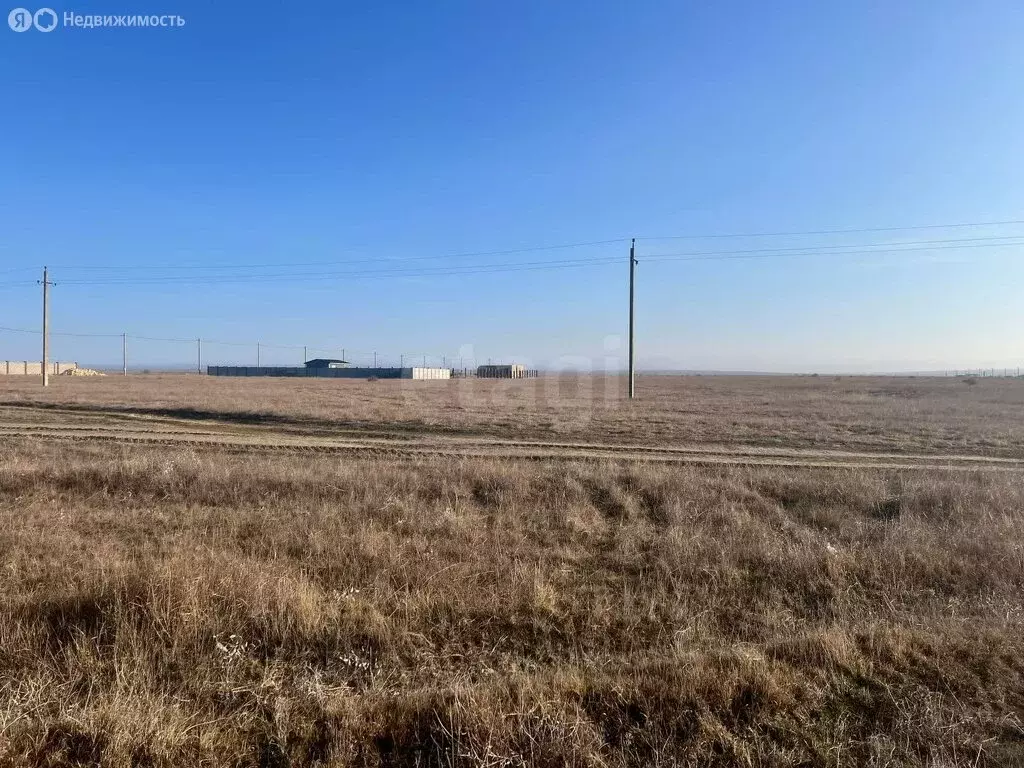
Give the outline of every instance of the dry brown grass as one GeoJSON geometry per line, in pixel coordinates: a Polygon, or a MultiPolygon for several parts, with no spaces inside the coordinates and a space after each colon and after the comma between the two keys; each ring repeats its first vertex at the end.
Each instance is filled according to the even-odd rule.
{"type": "Polygon", "coordinates": [[[513,381],[471,379],[434,382],[204,377],[192,375],[140,375],[57,381],[47,391],[26,377],[0,377],[0,404],[72,405],[85,409],[135,410],[196,418],[221,418],[322,428],[385,428],[390,430],[456,432],[526,438],[588,439],[609,442],[670,445],[696,443],[747,444],[902,452],[958,452],[1024,458],[1024,419],[1016,417],[1024,406],[1024,379],[978,379],[976,386],[966,386],[960,378],[639,376],[637,401],[624,402],[624,378],[568,375],[513,381]]]}
{"type": "MultiPolygon", "coordinates": [[[[1024,475],[1010,472],[905,472],[432,459],[381,460],[50,442],[18,438],[0,447],[0,765],[227,766],[937,766],[1024,765],[1024,475]]],[[[425,387],[410,395],[358,381],[338,392],[311,381],[295,403],[253,385],[196,379],[159,394],[150,380],[128,395],[109,380],[80,380],[42,395],[10,385],[5,398],[112,406],[121,400],[136,408],[260,414],[327,425],[366,421],[379,427],[494,430],[523,412],[522,430],[553,430],[543,420],[583,406],[574,401],[431,414],[425,387]]],[[[921,441],[941,426],[960,449],[996,440],[1007,453],[1019,450],[1020,418],[1006,416],[1020,383],[946,387],[943,383],[895,383],[924,395],[869,394],[872,384],[835,382],[838,413],[859,407],[861,424],[895,420],[893,446],[921,441]]],[[[820,380],[779,382],[759,402],[752,394],[756,381],[685,382],[705,411],[699,417],[639,403],[636,416],[650,426],[667,418],[663,440],[699,439],[702,418],[719,441],[737,432],[768,440],[791,413],[828,409],[820,380]],[[726,418],[730,401],[748,403],[726,418]]],[[[788,427],[793,441],[844,440],[838,415],[816,438],[804,417],[788,427]]],[[[586,423],[564,422],[583,438],[626,417],[610,405],[586,423]]]]}

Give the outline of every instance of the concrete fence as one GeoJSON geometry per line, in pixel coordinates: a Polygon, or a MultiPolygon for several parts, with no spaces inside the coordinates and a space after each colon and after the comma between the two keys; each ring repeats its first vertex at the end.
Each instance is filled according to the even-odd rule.
{"type": "MultiPolygon", "coordinates": [[[[0,374],[5,375],[32,375],[41,376],[43,368],[41,361],[8,361],[0,361],[0,374]]],[[[59,375],[69,370],[73,370],[78,368],[78,364],[73,362],[54,362],[48,364],[49,373],[55,375],[59,375]]]]}
{"type": "Polygon", "coordinates": [[[318,368],[267,366],[255,367],[228,366],[208,366],[207,373],[211,376],[256,377],[299,377],[385,379],[451,379],[451,370],[447,368],[426,368],[422,367],[402,368],[395,367],[383,368],[318,368]]]}
{"type": "Polygon", "coordinates": [[[445,368],[421,367],[401,368],[402,373],[401,378],[421,380],[438,380],[451,378],[451,369],[445,368]]]}
{"type": "Polygon", "coordinates": [[[536,378],[539,371],[527,369],[524,365],[518,364],[505,365],[484,365],[478,366],[476,374],[478,378],[500,378],[505,379],[536,378]]]}

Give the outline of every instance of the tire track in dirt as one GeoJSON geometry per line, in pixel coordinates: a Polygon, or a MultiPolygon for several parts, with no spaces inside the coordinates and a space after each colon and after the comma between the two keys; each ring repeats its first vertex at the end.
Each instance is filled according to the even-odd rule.
{"type": "Polygon", "coordinates": [[[643,446],[501,440],[424,434],[421,438],[307,434],[297,434],[268,428],[252,429],[231,425],[180,423],[180,427],[162,420],[159,424],[140,425],[104,424],[0,423],[0,438],[109,443],[228,450],[235,452],[269,452],[342,454],[357,457],[432,457],[546,461],[616,461],[690,465],[738,465],[866,469],[974,470],[1024,471],[1024,460],[978,456],[951,455],[846,453],[841,451],[771,448],[756,446],[643,446]]]}
{"type": "MultiPolygon", "coordinates": [[[[514,439],[483,435],[471,435],[433,432],[426,428],[419,434],[377,428],[363,429],[344,427],[329,429],[277,424],[240,424],[234,421],[200,420],[159,415],[111,412],[86,413],[58,408],[49,408],[29,414],[41,416],[60,415],[80,423],[54,422],[49,420],[0,422],[0,430],[16,429],[31,432],[62,430],[81,433],[140,434],[173,436],[176,440],[183,435],[210,436],[259,436],[260,441],[288,442],[295,439],[381,445],[408,444],[410,449],[430,445],[466,448],[538,449],[544,451],[606,452],[661,455],[763,457],[875,461],[980,463],[1024,467],[1024,458],[958,454],[854,451],[826,448],[816,449],[748,444],[639,445],[626,443],[562,442],[532,438],[514,439]]],[[[0,408],[0,416],[14,408],[0,408]]],[[[27,409],[19,409],[23,419],[27,409]]]]}

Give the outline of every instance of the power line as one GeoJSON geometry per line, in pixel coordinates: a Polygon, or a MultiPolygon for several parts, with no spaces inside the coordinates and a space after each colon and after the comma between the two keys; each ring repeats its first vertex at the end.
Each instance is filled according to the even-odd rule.
{"type": "MultiPolygon", "coordinates": [[[[57,336],[87,338],[120,338],[122,334],[92,334],[64,332],[57,332],[49,331],[50,335],[57,336]]],[[[19,328],[0,327],[0,331],[34,334],[41,334],[40,330],[23,329],[19,328]]]]}
{"type": "MultiPolygon", "coordinates": [[[[320,280],[336,278],[357,279],[396,276],[422,277],[482,274],[494,272],[535,271],[617,263],[614,257],[598,257],[526,262],[510,262],[494,264],[450,265],[435,267],[406,267],[324,272],[292,272],[240,275],[227,274],[198,276],[184,275],[166,275],[137,279],[126,277],[74,278],[63,281],[65,285],[169,284],[210,283],[237,283],[311,279],[320,280]]],[[[998,247],[1024,244],[1020,242],[1024,235],[1009,235],[966,238],[922,240],[916,241],[808,246],[675,253],[671,254],[652,254],[646,259],[663,260],[671,258],[720,256],[724,258],[739,258],[746,255],[814,253],[827,250],[839,253],[859,254],[872,252],[876,249],[886,249],[890,252],[937,249],[941,247],[998,247]],[[921,249],[913,246],[928,246],[921,249]]],[[[566,246],[545,246],[541,248],[572,247],[566,246]]],[[[594,243],[605,243],[610,241],[590,241],[594,243]]]]}
{"type": "Polygon", "coordinates": [[[1006,220],[1004,221],[970,222],[906,226],[834,229],[799,231],[748,233],[722,233],[699,235],[678,235],[637,237],[640,240],[703,239],[802,236],[841,234],[851,234],[875,232],[889,232],[955,228],[1020,225],[1024,224],[1024,220],[1006,220]]]}
{"type": "Polygon", "coordinates": [[[555,269],[565,269],[616,263],[617,259],[609,258],[584,259],[537,262],[518,262],[499,264],[428,268],[348,271],[338,272],[307,272],[241,275],[169,276],[136,279],[128,278],[70,279],[62,281],[64,285],[115,285],[130,284],[134,285],[185,284],[256,283],[265,282],[344,279],[364,279],[368,278],[452,276],[523,271],[539,271],[555,269]]]}
{"type": "MultiPolygon", "coordinates": [[[[129,334],[127,338],[146,341],[170,343],[186,343],[191,344],[195,342],[195,339],[164,338],[156,337],[133,336],[129,334]]],[[[216,343],[207,340],[207,343],[216,343]]]]}
{"type": "MultiPolygon", "coordinates": [[[[116,285],[205,284],[319,281],[345,279],[351,280],[396,277],[443,277],[480,274],[564,269],[615,264],[619,261],[614,256],[582,259],[419,268],[406,268],[328,272],[304,272],[240,275],[164,276],[136,279],[116,277],[108,278],[63,280],[64,285],[116,285]]],[[[1024,246],[1024,234],[1009,236],[926,240],[891,243],[874,243],[708,251],[692,251],[644,256],[647,261],[726,260],[749,258],[770,258],[788,256],[818,255],[825,252],[836,255],[893,254],[937,250],[991,248],[1024,246]]]]}
{"type": "MultiPolygon", "coordinates": [[[[57,265],[64,270],[104,270],[115,271],[166,270],[266,269],[303,266],[336,266],[350,264],[454,259],[537,252],[627,243],[630,238],[623,237],[609,239],[486,251],[476,251],[420,256],[371,258],[325,261],[250,264],[135,265],[57,265]]],[[[707,239],[800,236],[871,233],[1020,225],[1024,225],[1023,220],[944,223],[940,224],[792,231],[696,234],[636,237],[641,241],[693,239],[707,239]]],[[[15,268],[7,271],[31,270],[35,268],[15,268]]]]}
{"type": "Polygon", "coordinates": [[[848,246],[849,250],[834,250],[828,251],[823,248],[767,249],[755,249],[743,251],[685,252],[670,254],[652,254],[644,258],[648,261],[712,261],[742,259],[758,259],[825,255],[836,256],[861,255],[887,255],[904,253],[984,248],[1024,246],[1024,240],[1017,242],[964,244],[956,245],[937,245],[904,248],[892,247],[883,249],[879,246],[871,249],[855,246],[848,246]]]}
{"type": "MultiPolygon", "coordinates": [[[[369,258],[338,261],[296,262],[268,264],[118,265],[65,265],[62,269],[72,272],[98,270],[129,273],[140,271],[218,270],[227,271],[276,269],[305,266],[336,266],[361,264],[402,263],[430,260],[492,256],[600,246],[627,242],[628,238],[607,239],[509,249],[393,258],[369,258]]],[[[260,282],[264,280],[291,280],[299,278],[324,279],[339,277],[355,279],[395,275],[407,275],[412,277],[449,276],[495,272],[573,268],[579,266],[616,263],[614,258],[600,257],[587,259],[498,264],[450,265],[435,267],[362,270],[339,272],[320,272],[236,275],[232,274],[208,275],[201,282],[260,282]]],[[[695,234],[639,237],[641,241],[771,237],[849,234],[876,232],[891,232],[1018,225],[1024,224],[1023,220],[1012,220],[884,227],[809,230],[780,232],[695,234]]],[[[198,277],[162,275],[136,281],[130,277],[81,278],[62,281],[67,285],[113,285],[131,281],[146,284],[197,282],[198,277]]],[[[735,258],[744,253],[762,253],[805,250],[812,250],[811,246],[789,249],[754,249],[743,251],[723,251],[687,254],[657,254],[645,258],[717,255],[735,258]]],[[[816,249],[883,248],[911,244],[869,243],[868,244],[822,245],[816,249]]],[[[920,243],[972,242],[1006,240],[1022,237],[1017,235],[926,241],[920,243]]],[[[33,285],[34,281],[11,281],[0,286],[33,285]]],[[[33,269],[27,267],[8,270],[12,272],[33,269]]]]}
{"type": "Polygon", "coordinates": [[[1016,235],[942,239],[888,242],[860,243],[851,243],[827,245],[814,245],[796,246],[781,248],[762,248],[739,250],[732,249],[717,251],[691,252],[684,255],[705,255],[751,253],[770,253],[805,250],[811,251],[849,249],[853,248],[896,248],[906,246],[923,246],[968,243],[991,243],[994,248],[1000,245],[1018,245],[1022,243],[1008,241],[1024,241],[1024,233],[1016,235]]]}
{"type": "MultiPolygon", "coordinates": [[[[123,333],[114,334],[110,333],[79,333],[50,331],[49,335],[53,336],[79,338],[95,338],[116,339],[167,343],[196,344],[197,338],[180,338],[143,336],[123,333]]],[[[225,341],[202,338],[202,344],[239,347],[252,347],[258,343],[263,349],[294,350],[304,349],[302,345],[269,344],[255,341],[244,342],[236,341],[225,341]]],[[[32,329],[5,327],[0,326],[0,332],[7,332],[40,335],[41,331],[37,329],[32,329]]],[[[338,352],[341,347],[315,347],[309,346],[308,350],[324,352],[338,352]]],[[[347,349],[349,355],[373,355],[372,351],[355,350],[347,349]]],[[[428,354],[433,357],[432,353],[420,353],[416,355],[428,354]]]]}
{"type": "MultiPolygon", "coordinates": [[[[250,264],[235,264],[107,265],[57,265],[65,271],[84,271],[101,270],[130,272],[160,270],[219,270],[268,269],[303,266],[338,266],[354,264],[454,259],[537,252],[627,243],[630,238],[623,237],[606,239],[498,250],[476,251],[420,256],[372,258],[326,261],[250,264]]],[[[937,224],[882,227],[847,228],[793,231],[693,234],[636,237],[641,241],[773,237],[783,237],[911,231],[981,227],[1024,225],[1024,219],[995,221],[943,223],[937,224]]],[[[18,267],[0,272],[32,271],[36,267],[18,267]]],[[[11,284],[26,284],[34,281],[19,281],[11,284]]]]}
{"type": "Polygon", "coordinates": [[[181,265],[89,265],[74,266],[70,265],[58,266],[64,270],[109,270],[114,271],[161,270],[184,270],[191,269],[204,270],[227,269],[264,269],[303,266],[337,266],[349,264],[438,260],[516,254],[597,246],[625,242],[627,238],[589,241],[553,245],[537,246],[514,249],[470,252],[404,257],[385,257],[327,261],[248,264],[237,265],[233,264],[209,265],[211,264],[181,265]]]}

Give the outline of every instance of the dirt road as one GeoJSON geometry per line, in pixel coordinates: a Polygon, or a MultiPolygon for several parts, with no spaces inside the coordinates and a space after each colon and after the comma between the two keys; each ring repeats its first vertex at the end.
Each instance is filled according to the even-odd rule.
{"type": "Polygon", "coordinates": [[[509,440],[500,437],[421,432],[390,432],[380,429],[329,429],[305,427],[300,424],[241,424],[211,419],[192,419],[113,411],[0,406],[0,440],[80,441],[227,449],[248,452],[308,452],[397,457],[437,456],[529,460],[613,461],[708,465],[719,464],[799,467],[1024,471],[1024,460],[981,456],[851,452],[748,445],[615,445],[598,443],[509,440]]]}

